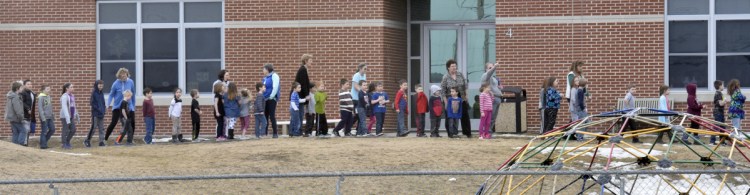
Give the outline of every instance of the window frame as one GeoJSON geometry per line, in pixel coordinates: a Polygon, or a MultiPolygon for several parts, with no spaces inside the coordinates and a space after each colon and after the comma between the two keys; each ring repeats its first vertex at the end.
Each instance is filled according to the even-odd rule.
{"type": "MultiPolygon", "coordinates": [[[[185,38],[186,29],[192,28],[219,29],[220,33],[220,68],[225,70],[225,2],[222,0],[157,0],[153,1],[137,0],[119,0],[115,1],[97,1],[96,8],[96,78],[101,80],[102,76],[101,64],[102,62],[100,50],[101,46],[101,31],[122,29],[135,30],[135,70],[129,70],[134,74],[136,91],[132,93],[141,100],[143,96],[142,92],[144,87],[144,77],[143,66],[144,62],[143,55],[143,29],[177,29],[178,33],[178,73],[178,87],[182,89],[184,94],[189,94],[189,90],[186,89],[187,83],[186,79],[187,75],[187,60],[185,44],[186,42],[185,38]],[[179,3],[179,19],[178,23],[142,23],[142,5],[145,3],[179,3]],[[136,23],[100,24],[99,9],[101,4],[110,4],[113,3],[136,3],[136,23]],[[196,2],[208,2],[221,3],[221,22],[216,22],[185,23],[185,3],[194,3],[196,2]]],[[[165,92],[154,92],[154,98],[171,98],[173,94],[165,92]]],[[[127,61],[129,60],[104,60],[105,63],[110,62],[127,61]]],[[[213,92],[206,92],[200,91],[201,95],[209,95],[213,92]]],[[[108,82],[104,85],[110,85],[108,82]]],[[[108,96],[109,92],[104,95],[108,96]]]]}
{"type": "MultiPolygon", "coordinates": [[[[718,54],[716,37],[717,31],[717,21],[726,21],[737,20],[750,21],[750,14],[716,14],[716,0],[709,0],[709,14],[693,15],[669,15],[668,9],[669,1],[664,1],[665,8],[664,9],[664,57],[664,81],[669,87],[669,62],[670,53],[669,48],[669,30],[670,28],[669,23],[673,21],[707,21],[708,58],[707,82],[707,88],[698,88],[698,92],[712,92],[716,90],[713,86],[713,82],[717,79],[716,64],[717,56],[726,56],[738,53],[726,53],[718,54]]],[[[685,92],[685,88],[669,88],[673,91],[685,92]]],[[[676,56],[693,56],[701,53],[686,54],[676,56]]],[[[742,87],[743,89],[747,89],[749,87],[742,87]]]]}

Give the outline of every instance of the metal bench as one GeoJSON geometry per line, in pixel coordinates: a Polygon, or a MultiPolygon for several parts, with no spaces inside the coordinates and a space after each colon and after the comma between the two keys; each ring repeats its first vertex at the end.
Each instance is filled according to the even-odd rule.
{"type": "MultiPolygon", "coordinates": [[[[288,126],[290,125],[290,121],[277,121],[277,124],[279,127],[280,125],[282,130],[281,135],[288,135],[288,126]]],[[[333,126],[328,126],[331,127],[336,127],[334,126],[342,120],[339,119],[328,119],[327,122],[329,124],[333,124],[333,126]]]]}
{"type": "MultiPolygon", "coordinates": [[[[658,109],[659,98],[636,98],[635,101],[635,107],[638,108],[645,108],[658,109]]],[[[617,100],[617,104],[614,110],[616,111],[625,109],[625,105],[628,103],[623,99],[625,98],[618,98],[617,100]]],[[[642,109],[637,112],[637,114],[657,114],[657,112],[651,111],[646,109],[642,109]]],[[[669,101],[669,106],[670,108],[674,108],[674,101],[669,101]]]]}

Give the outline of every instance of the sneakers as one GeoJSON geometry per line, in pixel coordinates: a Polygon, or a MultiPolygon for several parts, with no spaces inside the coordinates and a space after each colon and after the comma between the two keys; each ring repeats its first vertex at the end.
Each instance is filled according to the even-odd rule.
{"type": "Polygon", "coordinates": [[[90,141],[86,140],[87,141],[83,141],[84,146],[88,148],[92,147],[91,146],[90,141]]]}
{"type": "Polygon", "coordinates": [[[118,146],[123,145],[119,142],[116,142],[115,140],[114,145],[116,146],[118,146]]]}
{"type": "Polygon", "coordinates": [[[435,138],[439,138],[442,137],[438,134],[432,134],[428,137],[435,138]]]}
{"type": "Polygon", "coordinates": [[[104,147],[107,145],[103,142],[99,142],[99,147],[104,147]]]}
{"type": "Polygon", "coordinates": [[[135,146],[135,144],[131,142],[132,143],[126,143],[125,145],[126,147],[130,147],[135,146]]]}
{"type": "Polygon", "coordinates": [[[384,135],[384,133],[379,133],[375,135],[379,137],[384,135]]]}
{"type": "Polygon", "coordinates": [[[480,140],[484,140],[484,138],[482,137],[477,138],[480,140]]]}
{"type": "Polygon", "coordinates": [[[215,140],[217,141],[226,141],[226,138],[224,136],[220,136],[220,137],[215,140]]]}

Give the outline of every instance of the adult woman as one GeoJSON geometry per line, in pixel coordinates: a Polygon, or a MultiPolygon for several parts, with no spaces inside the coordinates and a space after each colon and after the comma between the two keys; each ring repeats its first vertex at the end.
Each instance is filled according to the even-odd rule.
{"type": "Polygon", "coordinates": [[[491,120],[491,127],[493,133],[495,129],[495,122],[498,113],[499,107],[498,107],[502,100],[502,91],[501,91],[503,87],[500,83],[500,79],[496,77],[496,70],[498,63],[493,64],[491,63],[486,63],[486,70],[483,74],[481,78],[482,84],[486,84],[491,90],[491,92],[494,98],[492,106],[493,110],[491,120]]]}
{"type": "MultiPolygon", "coordinates": [[[[570,101],[570,95],[571,87],[576,76],[580,76],[582,78],[586,78],[583,76],[582,67],[585,64],[581,61],[576,61],[571,64],[571,65],[569,69],[571,71],[567,74],[566,79],[566,84],[565,97],[568,102],[570,101]]],[[[586,89],[584,87],[584,93],[587,98],[590,98],[590,95],[586,89]]]]}
{"type": "Polygon", "coordinates": [[[266,99],[265,117],[272,122],[269,123],[273,129],[273,138],[278,138],[278,133],[276,115],[276,106],[278,101],[280,97],[279,91],[280,85],[280,77],[274,71],[273,64],[268,63],[263,66],[263,72],[265,76],[262,82],[265,84],[266,90],[264,93],[264,97],[266,99]]]}
{"type": "MultiPolygon", "coordinates": [[[[357,67],[357,72],[353,75],[352,79],[351,90],[352,99],[354,103],[354,104],[355,109],[358,105],[358,101],[359,83],[362,80],[367,80],[366,77],[366,70],[367,64],[365,63],[360,63],[357,67]]],[[[354,127],[358,127],[358,124],[366,121],[359,121],[358,117],[354,117],[354,119],[352,123],[354,127]]],[[[350,132],[346,132],[347,136],[350,132]]]]}
{"type": "MultiPolygon", "coordinates": [[[[229,79],[228,81],[229,76],[229,72],[226,70],[221,70],[218,74],[218,79],[211,85],[214,86],[218,83],[222,83],[224,86],[224,88],[226,88],[228,87],[229,79]]],[[[215,89],[212,89],[212,93],[214,90],[215,89]]]]}
{"type": "MultiPolygon", "coordinates": [[[[301,64],[295,76],[295,82],[299,83],[301,87],[301,91],[299,93],[299,97],[310,101],[310,89],[311,83],[309,78],[308,69],[312,64],[313,60],[312,58],[313,56],[309,54],[303,54],[301,58],[301,64]]],[[[303,136],[308,137],[310,132],[307,131],[307,129],[311,128],[311,122],[308,117],[307,124],[309,128],[305,126],[302,120],[306,120],[305,114],[310,112],[307,109],[308,102],[299,103],[301,108],[299,113],[300,125],[299,129],[304,129],[305,134],[303,136]]]]}
{"type": "MultiPolygon", "coordinates": [[[[470,138],[471,138],[471,129],[470,120],[468,114],[468,110],[469,106],[466,99],[467,97],[468,82],[465,78],[462,73],[457,71],[457,65],[456,61],[451,59],[446,62],[446,67],[448,71],[448,74],[444,75],[441,83],[441,87],[443,92],[444,98],[443,102],[447,102],[447,98],[451,95],[444,92],[449,92],[451,88],[456,88],[459,93],[459,95],[462,99],[462,107],[466,109],[462,109],[461,124],[463,134],[470,138]]],[[[448,129],[448,124],[446,119],[446,129],[448,129]]],[[[450,138],[457,135],[449,135],[450,138]]]]}
{"type": "MultiPolygon", "coordinates": [[[[135,128],[135,103],[128,104],[128,108],[120,108],[121,103],[123,100],[123,94],[126,90],[130,90],[132,92],[136,92],[135,88],[134,81],[129,78],[129,70],[125,68],[121,68],[117,71],[116,75],[118,79],[114,81],[109,93],[108,99],[108,107],[111,106],[112,108],[112,118],[110,123],[106,130],[105,140],[108,140],[108,138],[111,134],[114,128],[117,124],[122,114],[121,109],[128,109],[127,117],[134,120],[130,120],[131,124],[131,127],[135,128]]],[[[135,95],[134,94],[128,102],[136,102],[135,95]]],[[[119,142],[120,140],[116,140],[119,142]]]]}

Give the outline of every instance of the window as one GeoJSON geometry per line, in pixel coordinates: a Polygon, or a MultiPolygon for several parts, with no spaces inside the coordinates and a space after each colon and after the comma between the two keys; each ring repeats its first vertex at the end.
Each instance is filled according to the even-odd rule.
{"type": "Polygon", "coordinates": [[[107,83],[104,90],[108,93],[112,82],[116,79],[115,74],[119,68],[128,68],[136,85],[137,94],[142,94],[142,88],[149,87],[156,93],[170,93],[173,89],[178,87],[186,91],[196,89],[207,94],[211,92],[211,84],[220,70],[224,67],[223,50],[223,3],[219,1],[196,2],[191,0],[186,2],[177,1],[155,2],[144,1],[122,2],[98,2],[97,28],[98,42],[98,77],[107,83]]]}
{"type": "Polygon", "coordinates": [[[739,79],[741,83],[750,83],[750,78],[742,74],[750,72],[750,1],[744,0],[667,0],[667,15],[666,28],[667,33],[666,56],[666,81],[671,88],[683,88],[689,83],[696,83],[699,88],[713,89],[712,81],[721,80],[727,82],[732,79],[739,79]]]}

